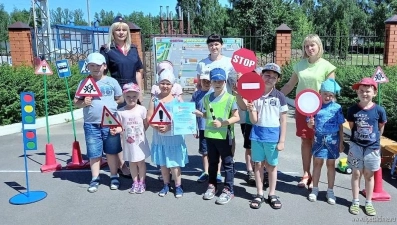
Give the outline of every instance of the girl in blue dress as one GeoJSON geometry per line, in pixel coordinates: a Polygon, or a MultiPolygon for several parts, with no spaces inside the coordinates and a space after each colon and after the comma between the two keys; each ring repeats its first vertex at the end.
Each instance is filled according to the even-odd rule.
{"type": "MultiPolygon", "coordinates": [[[[152,97],[152,101],[150,101],[147,116],[149,122],[152,117],[157,106],[161,101],[171,118],[171,125],[157,124],[151,124],[152,128],[154,129],[151,150],[151,159],[153,163],[161,167],[161,173],[163,177],[163,187],[158,194],[163,197],[171,190],[170,182],[170,172],[171,172],[175,182],[175,188],[174,192],[177,199],[183,196],[183,188],[181,184],[181,167],[185,167],[188,162],[187,148],[185,142],[184,135],[173,135],[172,124],[172,111],[173,105],[183,100],[179,97],[174,97],[171,92],[172,87],[175,81],[174,73],[170,70],[165,70],[160,74],[159,82],[160,94],[152,97]]],[[[166,122],[167,113],[163,112],[163,118],[166,122]]]]}

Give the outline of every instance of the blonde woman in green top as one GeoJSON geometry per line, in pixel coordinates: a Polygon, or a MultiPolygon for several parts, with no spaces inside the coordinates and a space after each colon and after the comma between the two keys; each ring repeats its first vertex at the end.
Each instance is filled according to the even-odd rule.
{"type": "MultiPolygon", "coordinates": [[[[287,96],[297,84],[296,94],[303,90],[308,88],[319,92],[322,82],[329,78],[335,78],[335,71],[336,67],[326,60],[322,58],[323,52],[324,52],[322,42],[318,35],[314,34],[310,34],[304,39],[302,47],[304,54],[302,58],[293,68],[293,73],[289,81],[282,87],[281,92],[287,96]]],[[[314,135],[313,130],[307,127],[306,116],[302,115],[296,109],[295,113],[296,127],[296,135],[301,138],[301,149],[303,169],[303,175],[301,180],[298,184],[299,187],[307,187],[312,188],[312,180],[310,171],[312,154],[311,151],[314,135]]]]}

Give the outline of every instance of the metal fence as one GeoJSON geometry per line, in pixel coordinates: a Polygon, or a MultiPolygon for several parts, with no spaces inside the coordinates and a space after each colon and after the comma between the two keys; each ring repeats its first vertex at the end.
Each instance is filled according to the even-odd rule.
{"type": "Polygon", "coordinates": [[[0,44],[0,64],[7,64],[11,65],[12,64],[11,55],[10,45],[8,41],[1,41],[0,44]]]}
{"type": "MultiPolygon", "coordinates": [[[[275,62],[275,35],[266,36],[260,33],[256,34],[248,31],[243,34],[245,35],[233,36],[221,36],[227,38],[243,38],[243,47],[247,48],[255,52],[258,60],[258,65],[265,65],[266,63],[275,62]]],[[[156,81],[155,76],[155,67],[154,69],[155,61],[153,45],[153,37],[186,37],[207,38],[207,36],[199,35],[183,35],[173,34],[175,35],[167,34],[144,34],[142,40],[144,52],[144,59],[143,59],[145,71],[146,83],[147,87],[151,87],[156,81]]]]}
{"type": "Polygon", "coordinates": [[[32,33],[32,42],[36,44],[33,47],[33,54],[35,57],[40,56],[44,56],[47,61],[54,62],[61,59],[68,59],[71,64],[76,64],[79,60],[84,59],[91,53],[99,51],[100,47],[106,43],[108,38],[108,28],[98,28],[78,26],[71,27],[63,26],[57,26],[52,29],[52,32],[48,34],[44,33],[32,33]]]}
{"type": "MultiPolygon", "coordinates": [[[[323,58],[333,62],[338,65],[345,65],[368,66],[383,65],[384,48],[385,40],[385,34],[378,35],[375,33],[358,33],[352,32],[349,34],[344,35],[329,33],[323,32],[325,33],[319,33],[319,36],[322,41],[324,50],[323,58]]],[[[293,50],[292,59],[297,61],[302,55],[302,50],[300,49],[293,50]],[[301,52],[298,54],[294,54],[294,52],[301,52]]]]}

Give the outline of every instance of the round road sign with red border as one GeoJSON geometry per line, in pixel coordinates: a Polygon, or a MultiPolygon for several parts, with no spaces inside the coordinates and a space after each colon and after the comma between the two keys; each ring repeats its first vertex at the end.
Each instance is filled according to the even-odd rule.
{"type": "Polygon", "coordinates": [[[265,90],[265,84],[261,76],[254,72],[250,72],[242,75],[238,80],[237,86],[238,92],[243,98],[249,100],[247,101],[252,101],[258,99],[264,94],[265,90]]]}
{"type": "Polygon", "coordinates": [[[252,71],[255,70],[257,62],[257,57],[256,57],[254,52],[250,50],[245,48],[241,48],[233,53],[232,59],[231,62],[235,70],[240,73],[244,74],[252,71]]]}
{"type": "Polygon", "coordinates": [[[321,97],[319,93],[311,89],[305,89],[298,93],[296,97],[295,102],[295,106],[299,113],[303,115],[311,117],[312,116],[318,113],[322,106],[322,102],[321,97]]]}

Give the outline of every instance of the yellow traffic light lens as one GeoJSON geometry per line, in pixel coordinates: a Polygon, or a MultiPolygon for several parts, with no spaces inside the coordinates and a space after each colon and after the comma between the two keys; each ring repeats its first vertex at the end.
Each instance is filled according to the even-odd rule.
{"type": "Polygon", "coordinates": [[[31,105],[26,105],[24,108],[24,110],[28,113],[34,112],[33,111],[33,106],[31,105]]]}

